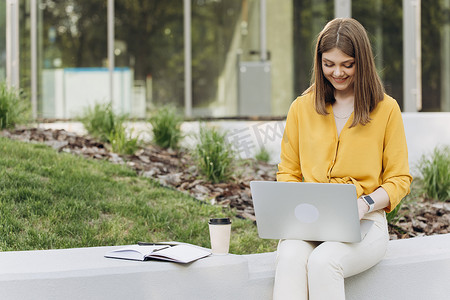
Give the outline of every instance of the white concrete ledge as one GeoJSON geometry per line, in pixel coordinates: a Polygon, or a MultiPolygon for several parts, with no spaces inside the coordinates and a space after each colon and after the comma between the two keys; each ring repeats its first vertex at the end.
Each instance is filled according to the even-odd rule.
{"type": "MultiPolygon", "coordinates": [[[[140,262],[103,258],[104,254],[116,247],[75,248],[74,249],[8,252],[0,252],[0,299],[65,299],[233,299],[271,299],[274,274],[275,253],[243,255],[212,256],[187,265],[154,261],[140,262]]],[[[346,287],[347,299],[413,299],[449,299],[450,289],[450,234],[394,241],[390,241],[387,255],[377,266],[363,273],[346,279],[346,287]]]]}
{"type": "Polygon", "coordinates": [[[384,259],[378,264],[365,272],[346,279],[346,289],[347,299],[369,299],[373,300],[384,299],[394,299],[423,300],[427,299],[438,300],[450,299],[450,234],[446,234],[400,240],[390,241],[387,253],[384,259]]]}

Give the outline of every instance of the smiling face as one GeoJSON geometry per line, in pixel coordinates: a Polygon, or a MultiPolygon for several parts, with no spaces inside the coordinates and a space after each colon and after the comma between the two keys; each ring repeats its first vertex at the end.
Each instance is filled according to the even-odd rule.
{"type": "Polygon", "coordinates": [[[322,67],[323,73],[325,77],[333,86],[337,92],[349,93],[349,92],[353,93],[354,81],[354,77],[356,69],[355,64],[355,59],[352,57],[347,55],[337,48],[334,48],[322,54],[322,67]]]}

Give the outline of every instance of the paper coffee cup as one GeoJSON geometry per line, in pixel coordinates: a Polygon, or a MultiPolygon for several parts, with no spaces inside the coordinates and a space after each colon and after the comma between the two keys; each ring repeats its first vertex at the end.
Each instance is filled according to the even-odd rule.
{"type": "Polygon", "coordinates": [[[229,253],[229,249],[231,228],[231,222],[229,218],[214,218],[209,220],[209,225],[210,237],[212,253],[218,255],[224,255],[229,253]]]}

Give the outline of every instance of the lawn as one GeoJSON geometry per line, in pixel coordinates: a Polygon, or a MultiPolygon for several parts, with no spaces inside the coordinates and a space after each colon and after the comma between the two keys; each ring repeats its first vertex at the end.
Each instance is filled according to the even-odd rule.
{"type": "Polygon", "coordinates": [[[133,244],[139,241],[177,241],[190,243],[210,248],[207,220],[212,217],[231,217],[233,221],[230,252],[236,254],[260,253],[276,250],[276,240],[263,240],[258,238],[255,225],[251,221],[236,218],[233,210],[211,205],[197,200],[183,193],[161,186],[154,181],[136,175],[134,170],[104,161],[91,160],[65,153],[59,153],[43,144],[31,144],[0,138],[0,251],[18,250],[53,249],[133,244]]]}

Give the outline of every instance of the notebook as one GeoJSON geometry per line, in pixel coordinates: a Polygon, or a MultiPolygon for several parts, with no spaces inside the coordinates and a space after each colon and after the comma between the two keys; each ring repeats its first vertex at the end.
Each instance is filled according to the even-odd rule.
{"type": "Polygon", "coordinates": [[[212,253],[205,249],[193,245],[178,243],[180,244],[160,243],[161,244],[141,245],[131,245],[126,247],[113,250],[104,255],[106,258],[113,258],[144,261],[153,259],[154,260],[161,260],[186,264],[208,256],[212,253]]]}
{"type": "Polygon", "coordinates": [[[251,181],[250,184],[258,232],[259,237],[267,239],[298,239],[312,241],[324,241],[357,242],[361,241],[367,233],[374,221],[366,220],[359,220],[357,204],[356,187],[351,184],[317,183],[263,181],[251,181]]]}

